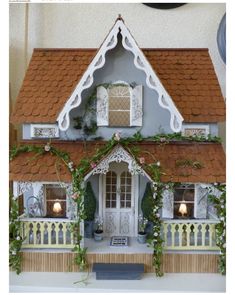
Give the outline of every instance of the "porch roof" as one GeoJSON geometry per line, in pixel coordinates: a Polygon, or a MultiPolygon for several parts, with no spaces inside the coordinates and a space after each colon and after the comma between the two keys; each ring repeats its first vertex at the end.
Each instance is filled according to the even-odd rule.
{"type": "MultiPolygon", "coordinates": [[[[170,181],[177,182],[201,182],[205,183],[220,182],[225,182],[225,154],[221,144],[217,143],[179,142],[171,142],[167,144],[162,144],[149,141],[135,144],[140,150],[139,157],[144,157],[146,164],[160,161],[162,169],[165,174],[162,177],[162,181],[166,182],[170,181]],[[191,166],[198,161],[202,166],[202,168],[194,168],[191,166]]],[[[10,180],[21,181],[49,181],[56,182],[60,181],[71,182],[71,175],[64,163],[55,156],[48,153],[37,156],[33,153],[29,152],[20,154],[11,161],[10,166],[10,180]]],[[[71,142],[54,141],[51,145],[70,154],[71,159],[77,166],[83,158],[90,158],[94,155],[96,150],[104,145],[105,141],[93,142],[71,142]]],[[[42,146],[47,143],[43,141],[22,141],[21,145],[30,144],[42,146]]]]}

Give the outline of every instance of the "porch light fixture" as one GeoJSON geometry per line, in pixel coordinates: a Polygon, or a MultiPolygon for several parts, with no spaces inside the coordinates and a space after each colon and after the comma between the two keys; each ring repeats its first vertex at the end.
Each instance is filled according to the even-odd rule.
{"type": "Polygon", "coordinates": [[[182,216],[183,218],[186,213],[187,215],[187,207],[185,202],[183,199],[182,203],[180,203],[179,211],[178,212],[182,214],[182,216]]]}
{"type": "Polygon", "coordinates": [[[56,215],[57,214],[61,213],[62,209],[60,202],[57,200],[56,201],[53,205],[53,211],[56,215]]]}

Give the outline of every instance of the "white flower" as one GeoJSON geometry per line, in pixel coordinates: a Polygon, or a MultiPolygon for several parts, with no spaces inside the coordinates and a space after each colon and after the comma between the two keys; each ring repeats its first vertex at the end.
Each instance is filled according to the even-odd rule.
{"type": "Polygon", "coordinates": [[[156,199],[156,195],[158,194],[154,193],[153,195],[153,199],[156,199]]]}
{"type": "Polygon", "coordinates": [[[12,253],[12,255],[16,255],[16,251],[13,250],[12,253]]]}
{"type": "Polygon", "coordinates": [[[114,135],[114,140],[116,141],[120,141],[121,138],[120,133],[121,132],[116,132],[114,135]]]}
{"type": "Polygon", "coordinates": [[[214,186],[217,186],[219,184],[216,182],[215,181],[214,186]]]}
{"type": "Polygon", "coordinates": [[[51,148],[49,143],[48,143],[44,146],[44,150],[47,152],[49,152],[51,148]]]}
{"type": "Polygon", "coordinates": [[[160,165],[160,161],[156,161],[158,162],[156,164],[159,168],[161,164],[160,165]]]}
{"type": "Polygon", "coordinates": [[[157,187],[158,183],[156,182],[151,183],[153,184],[153,188],[157,187]]]}
{"type": "Polygon", "coordinates": [[[156,215],[157,218],[160,218],[160,214],[158,212],[156,215]]]}
{"type": "Polygon", "coordinates": [[[158,233],[156,232],[154,232],[154,236],[158,236],[158,233]]]}
{"type": "Polygon", "coordinates": [[[68,166],[71,171],[75,170],[73,168],[73,162],[72,161],[68,163],[68,166]]]}
{"type": "Polygon", "coordinates": [[[226,248],[226,243],[224,243],[223,246],[223,248],[226,248]]]}
{"type": "Polygon", "coordinates": [[[17,236],[16,240],[19,241],[21,239],[20,236],[17,236]]]}
{"type": "Polygon", "coordinates": [[[166,185],[165,188],[168,189],[169,189],[169,185],[166,185]]]}
{"type": "Polygon", "coordinates": [[[221,221],[224,221],[225,218],[222,216],[220,218],[221,221]]]}
{"type": "Polygon", "coordinates": [[[224,205],[221,205],[222,210],[224,207],[224,205]]]}

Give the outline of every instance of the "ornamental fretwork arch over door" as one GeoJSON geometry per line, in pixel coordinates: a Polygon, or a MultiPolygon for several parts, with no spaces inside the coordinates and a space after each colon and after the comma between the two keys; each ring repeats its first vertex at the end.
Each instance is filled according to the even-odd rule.
{"type": "Polygon", "coordinates": [[[104,233],[106,237],[117,235],[124,236],[134,236],[135,214],[134,205],[133,182],[133,177],[129,171],[121,166],[117,167],[106,173],[104,184],[105,187],[104,192],[103,205],[104,227],[104,233]]]}

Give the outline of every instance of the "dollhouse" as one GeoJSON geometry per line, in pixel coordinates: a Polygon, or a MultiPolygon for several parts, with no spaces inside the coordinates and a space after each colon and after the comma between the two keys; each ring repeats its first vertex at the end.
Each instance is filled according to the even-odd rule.
{"type": "MultiPolygon", "coordinates": [[[[209,53],[207,49],[180,49],[140,48],[120,16],[98,49],[34,49],[11,119],[13,124],[22,124],[22,140],[13,153],[10,163],[10,179],[13,183],[13,198],[18,204],[21,230],[19,234],[21,242],[22,271],[67,271],[76,254],[72,250],[77,244],[81,255],[83,248],[89,268],[98,263],[110,264],[115,263],[123,264],[134,263],[144,265],[145,272],[154,272],[154,263],[164,272],[217,272],[220,254],[225,243],[225,231],[219,233],[222,245],[218,243],[218,224],[225,226],[225,217],[212,198],[224,202],[221,184],[225,184],[225,155],[221,144],[218,139],[218,123],[225,120],[225,104],[209,53]],[[71,225],[77,222],[79,216],[79,238],[76,242],[71,225]],[[152,247],[137,236],[146,233],[152,247]],[[101,232],[101,237],[96,237],[101,232]]],[[[78,271],[78,265],[71,264],[71,271],[78,271]]]]}

